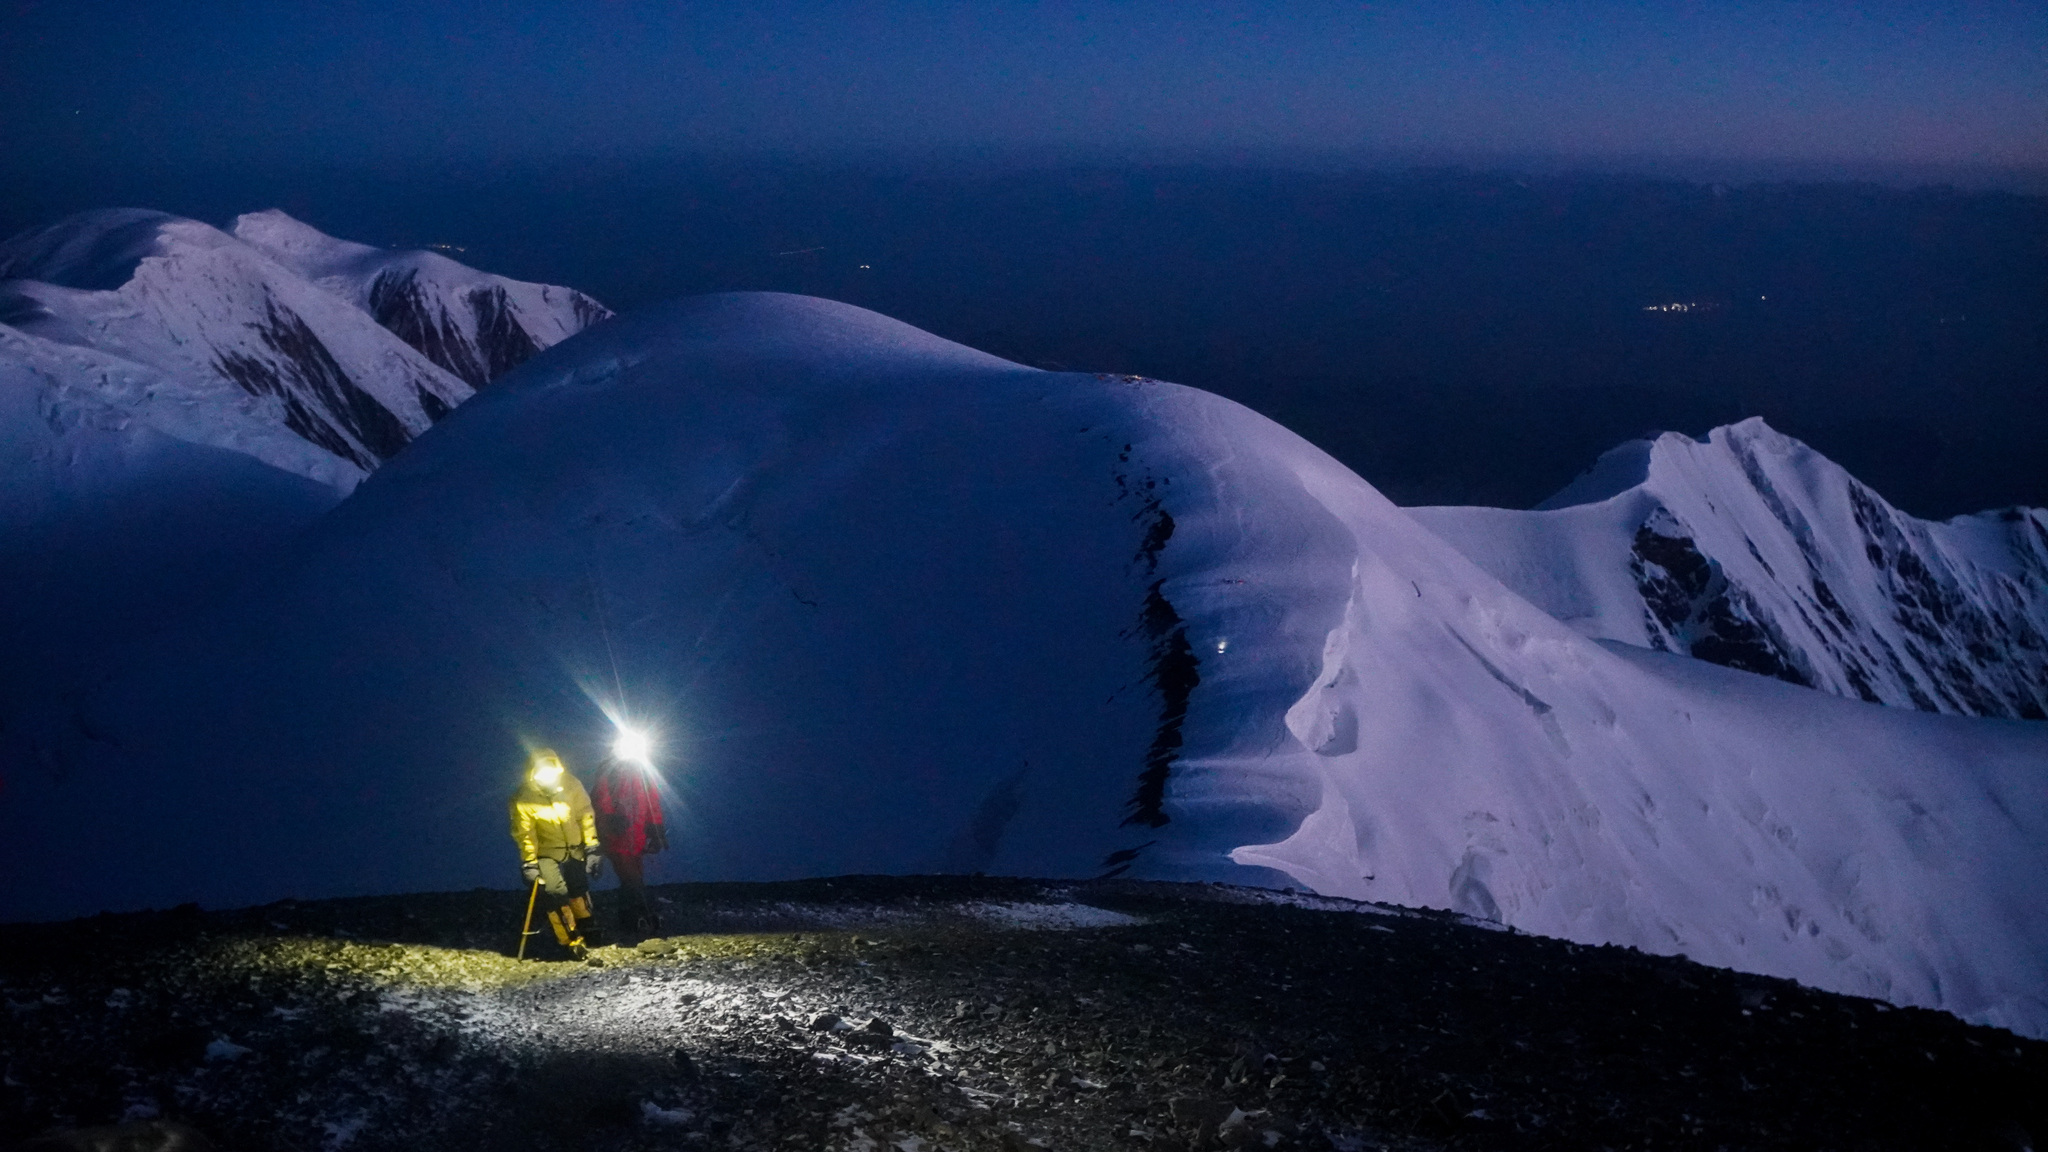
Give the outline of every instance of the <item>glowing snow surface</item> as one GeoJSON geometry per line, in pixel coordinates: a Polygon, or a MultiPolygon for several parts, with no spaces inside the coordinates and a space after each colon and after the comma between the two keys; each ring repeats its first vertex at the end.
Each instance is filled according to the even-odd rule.
{"type": "Polygon", "coordinates": [[[100,694],[63,778],[28,777],[6,833],[29,859],[67,844],[63,874],[6,895],[36,915],[195,898],[212,903],[512,882],[502,809],[526,740],[549,742],[585,773],[613,732],[606,704],[659,726],[671,786],[669,876],[720,879],[931,870],[1223,880],[1438,907],[1548,935],[1628,944],[2044,1033],[2048,982],[2048,725],[1931,715],[1852,702],[1675,657],[1610,650],[1534,608],[1300,437],[1225,399],[1167,383],[1023,369],[845,305],[770,294],[685,300],[609,323],[534,359],[425,435],[310,531],[287,566],[100,694]],[[81,803],[98,798],[91,830],[22,816],[81,803]],[[219,851],[188,850],[201,811],[219,851]]]}

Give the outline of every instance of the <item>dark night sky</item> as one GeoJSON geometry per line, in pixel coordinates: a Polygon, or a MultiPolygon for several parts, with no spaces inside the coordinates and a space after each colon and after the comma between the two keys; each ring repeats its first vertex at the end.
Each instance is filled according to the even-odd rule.
{"type": "Polygon", "coordinates": [[[933,149],[1170,150],[1270,154],[1354,150],[1627,158],[1705,157],[1818,163],[2040,166],[2048,163],[2048,6],[2032,0],[1791,4],[1742,2],[1126,4],[785,0],[756,4],[505,3],[447,0],[394,4],[164,3],[12,0],[0,41],[0,147],[42,165],[237,159],[249,163],[401,163],[431,157],[623,156],[699,148],[916,152],[933,149]]]}
{"type": "Polygon", "coordinates": [[[455,242],[479,268],[586,289],[619,308],[696,292],[773,288],[847,300],[1022,362],[1152,375],[1214,390],[1281,419],[1403,502],[1534,503],[1620,439],[1765,415],[1922,516],[2048,499],[2041,364],[2048,361],[2048,256],[2039,245],[2048,191],[2048,6],[2043,0],[1774,2],[1063,3],[781,0],[750,4],[506,3],[484,0],[301,4],[0,0],[0,236],[111,204],[147,206],[215,222],[274,205],[338,236],[386,246],[455,242]],[[1676,325],[1642,308],[1669,299],[1719,302],[1676,325]]]}

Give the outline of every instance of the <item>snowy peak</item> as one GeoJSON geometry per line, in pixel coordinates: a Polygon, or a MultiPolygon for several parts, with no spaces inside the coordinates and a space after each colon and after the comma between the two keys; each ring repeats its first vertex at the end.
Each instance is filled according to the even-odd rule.
{"type": "Polygon", "coordinates": [[[612,314],[586,294],[569,289],[511,280],[475,270],[436,253],[419,251],[394,252],[334,239],[274,209],[237,218],[230,231],[366,313],[429,360],[477,389],[543,350],[612,314]]]}
{"type": "Polygon", "coordinates": [[[1605,501],[1640,485],[1648,480],[1658,445],[1669,439],[1687,440],[1683,436],[1667,433],[1655,440],[1630,440],[1602,454],[1594,464],[1564,488],[1536,506],[1536,510],[1543,511],[1605,501]]]}
{"type": "Polygon", "coordinates": [[[52,383],[64,391],[90,394],[173,436],[251,454],[263,462],[346,490],[502,370],[607,313],[578,292],[506,281],[422,254],[393,254],[336,240],[274,211],[236,222],[262,243],[191,220],[143,210],[123,209],[81,214],[0,245],[0,321],[42,341],[87,349],[151,370],[162,384],[137,393],[103,374],[52,383]],[[346,270],[407,265],[432,267],[437,276],[413,294],[418,307],[376,314],[346,270]],[[435,333],[422,334],[418,316],[429,317],[435,333]]]}
{"type": "Polygon", "coordinates": [[[1944,713],[2038,719],[2048,715],[2048,511],[2017,508],[1934,524],[1904,514],[1815,450],[1755,419],[1716,429],[1700,442],[1677,434],[1623,444],[1533,512],[1470,508],[1413,508],[1414,516],[1517,591],[1588,635],[1674,652],[1863,700],[1944,713]]]}
{"type": "Polygon", "coordinates": [[[226,230],[235,237],[264,251],[275,259],[310,279],[318,279],[354,264],[393,255],[386,250],[330,236],[276,209],[238,215],[226,230]]]}

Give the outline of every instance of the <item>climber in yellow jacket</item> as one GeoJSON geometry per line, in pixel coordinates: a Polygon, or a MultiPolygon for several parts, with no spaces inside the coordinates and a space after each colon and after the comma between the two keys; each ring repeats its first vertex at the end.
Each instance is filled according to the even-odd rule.
{"type": "Polygon", "coordinates": [[[529,884],[538,884],[549,898],[548,918],[558,942],[579,960],[587,954],[581,923],[593,918],[588,889],[601,861],[594,811],[583,785],[566,769],[558,755],[544,748],[534,754],[524,782],[510,803],[511,834],[520,853],[523,874],[529,884]]]}

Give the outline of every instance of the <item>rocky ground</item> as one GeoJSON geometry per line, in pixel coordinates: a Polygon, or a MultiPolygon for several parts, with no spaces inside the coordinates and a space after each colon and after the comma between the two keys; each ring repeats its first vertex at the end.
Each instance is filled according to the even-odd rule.
{"type": "Polygon", "coordinates": [[[2048,1045],[1927,1011],[1905,1010],[1670,959],[1520,935],[1442,915],[1240,889],[1130,883],[1058,884],[996,879],[846,878],[781,884],[664,886],[668,937],[596,950],[594,963],[511,958],[524,895],[501,891],[280,904],[225,913],[186,909],[0,929],[6,1028],[0,1046],[0,1137],[38,1148],[401,1149],[743,1149],[836,1152],[1284,1149],[2022,1149],[2048,1139],[2048,1045]]]}

